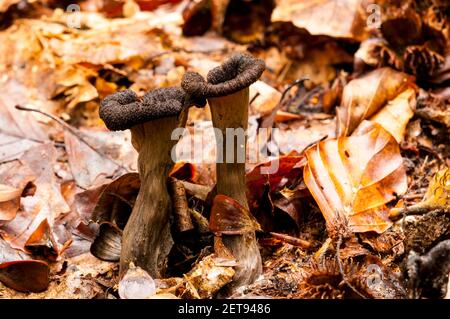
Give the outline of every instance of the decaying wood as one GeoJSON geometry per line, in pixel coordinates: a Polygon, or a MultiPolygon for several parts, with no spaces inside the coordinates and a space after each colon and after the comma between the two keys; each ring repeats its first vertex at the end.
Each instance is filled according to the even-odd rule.
{"type": "Polygon", "coordinates": [[[182,182],[175,178],[171,177],[169,179],[170,190],[172,202],[174,217],[175,215],[175,223],[177,228],[179,232],[182,232],[190,230],[194,228],[191,219],[189,210],[188,203],[186,196],[186,192],[182,182]]]}

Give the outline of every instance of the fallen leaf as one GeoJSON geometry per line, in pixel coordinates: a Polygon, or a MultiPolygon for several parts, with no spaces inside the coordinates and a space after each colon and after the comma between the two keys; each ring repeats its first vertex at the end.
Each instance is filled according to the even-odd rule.
{"type": "Polygon", "coordinates": [[[376,251],[380,253],[393,253],[394,256],[404,254],[404,248],[403,244],[405,237],[402,231],[393,227],[380,235],[372,233],[366,233],[360,234],[360,237],[363,242],[370,246],[376,251]]]}
{"type": "Polygon", "coordinates": [[[301,153],[305,149],[318,141],[322,140],[325,138],[334,138],[336,135],[336,123],[335,119],[327,118],[323,119],[307,118],[306,120],[292,121],[288,123],[289,125],[285,127],[281,127],[278,131],[273,134],[273,138],[276,142],[281,154],[288,154],[293,151],[301,153]]]}
{"type": "Polygon", "coordinates": [[[406,89],[411,82],[411,77],[404,73],[386,67],[377,69],[357,79],[350,81],[344,88],[342,99],[341,106],[337,108],[337,136],[349,136],[354,130],[363,120],[367,119],[384,106],[388,101],[393,99],[401,92],[406,89]]]}
{"type": "Polygon", "coordinates": [[[213,201],[213,205],[211,209],[211,214],[209,227],[212,232],[219,236],[223,234],[228,235],[239,235],[261,229],[259,225],[245,208],[233,199],[224,195],[216,195],[213,201]]]}
{"type": "Polygon", "coordinates": [[[0,162],[13,160],[18,158],[27,150],[32,147],[47,141],[49,141],[45,133],[34,117],[29,113],[17,111],[14,107],[14,100],[11,100],[11,97],[2,97],[0,99],[0,162]]]}
{"type": "Polygon", "coordinates": [[[98,282],[110,284],[105,280],[100,282],[100,279],[107,277],[112,273],[117,270],[117,264],[109,262],[102,261],[96,258],[89,253],[86,253],[76,257],[65,259],[67,267],[63,272],[57,274],[57,280],[51,280],[46,291],[39,293],[29,293],[25,294],[12,291],[1,290],[1,298],[7,298],[24,299],[24,298],[35,299],[93,299],[106,289],[113,289],[112,285],[105,287],[98,282]]]}
{"type": "MultiPolygon", "coordinates": [[[[53,169],[56,153],[52,143],[47,143],[32,148],[23,154],[19,160],[29,167],[31,171],[36,174],[35,184],[36,188],[34,195],[25,197],[21,199],[21,208],[13,219],[0,227],[0,232],[5,240],[14,248],[25,250],[25,245],[32,235],[37,231],[41,235],[34,237],[33,241],[39,241],[40,237],[44,242],[48,242],[41,236],[46,236],[51,233],[56,242],[58,241],[58,236],[52,232],[55,221],[61,214],[67,213],[71,210],[63,197],[55,176],[53,169]],[[39,229],[43,222],[48,224],[49,230],[41,232],[39,229]]],[[[64,248],[66,243],[57,242],[58,245],[49,247],[53,255],[58,256],[64,248]]]]}
{"type": "Polygon", "coordinates": [[[39,292],[47,289],[49,282],[49,268],[47,263],[39,260],[33,260],[27,255],[22,252],[12,249],[5,241],[0,238],[0,281],[7,286],[22,292],[39,292]]]}
{"type": "Polygon", "coordinates": [[[17,197],[21,194],[21,190],[16,188],[15,188],[5,185],[0,184],[0,202],[10,201],[11,200],[17,197]]]}
{"type": "Polygon", "coordinates": [[[301,1],[295,0],[279,0],[272,16],[272,22],[282,21],[291,22],[296,26],[300,28],[304,28],[314,35],[326,35],[332,37],[354,39],[358,41],[364,40],[368,35],[365,26],[365,22],[361,13],[365,11],[362,5],[363,1],[359,0],[345,0],[341,1],[329,0],[305,0],[301,1]]]}
{"type": "MultiPolygon", "coordinates": [[[[123,229],[129,217],[141,184],[138,173],[129,173],[120,177],[113,181],[105,187],[101,189],[100,195],[95,196],[96,200],[94,200],[95,205],[93,211],[91,211],[91,215],[85,216],[98,223],[107,222],[112,222],[121,229],[123,229]]],[[[97,194],[97,189],[93,191],[97,194]]]]}
{"type": "Polygon", "coordinates": [[[383,205],[406,192],[407,188],[406,174],[398,144],[392,136],[378,124],[366,122],[351,136],[328,140],[318,143],[306,151],[307,163],[304,169],[304,180],[308,188],[318,204],[325,218],[330,236],[334,236],[340,231],[363,232],[374,231],[381,234],[393,224],[389,221],[387,209],[383,205]]]}
{"type": "Polygon", "coordinates": [[[370,121],[378,123],[386,130],[400,143],[403,141],[407,124],[414,114],[416,101],[415,97],[416,93],[414,89],[408,88],[393,99],[384,107],[369,119],[370,121]]]}
{"type": "Polygon", "coordinates": [[[169,174],[169,176],[173,177],[181,181],[185,181],[189,182],[194,183],[197,178],[197,173],[196,166],[191,163],[187,162],[179,161],[181,162],[176,162],[169,174]]]}
{"type": "MultiPolygon", "coordinates": [[[[91,138],[89,140],[89,146],[78,137],[71,132],[67,130],[65,132],[65,143],[68,156],[68,161],[71,168],[71,171],[78,185],[84,188],[88,188],[105,182],[107,177],[112,177],[119,172],[119,165],[100,150],[105,146],[103,140],[91,138]]],[[[86,137],[80,132],[79,134],[86,140],[86,137]]]]}
{"type": "Polygon", "coordinates": [[[257,81],[250,86],[250,115],[256,115],[260,117],[265,116],[271,113],[272,109],[279,103],[281,96],[280,92],[269,85],[262,81],[257,81]]]}
{"type": "Polygon", "coordinates": [[[246,175],[247,197],[249,204],[251,210],[257,209],[264,193],[264,185],[268,185],[270,193],[272,193],[289,187],[301,177],[303,165],[305,164],[305,158],[302,156],[280,156],[279,158],[263,163],[259,164],[251,171],[246,175]]]}
{"type": "Polygon", "coordinates": [[[24,192],[26,187],[36,179],[35,174],[25,165],[19,162],[13,162],[12,165],[4,164],[0,173],[0,183],[5,183],[0,185],[0,226],[3,222],[12,220],[15,216],[20,207],[20,199],[24,192]]]}
{"type": "Polygon", "coordinates": [[[110,261],[114,262],[119,261],[120,257],[122,238],[122,231],[119,229],[112,223],[105,222],[100,225],[97,237],[95,239],[90,248],[91,253],[96,257],[102,260],[106,261],[110,261]]]}

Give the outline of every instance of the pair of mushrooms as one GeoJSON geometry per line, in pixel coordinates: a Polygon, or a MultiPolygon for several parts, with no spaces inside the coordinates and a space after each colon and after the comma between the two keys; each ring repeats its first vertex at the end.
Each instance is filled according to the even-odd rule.
{"type": "MultiPolygon", "coordinates": [[[[140,99],[130,90],[115,93],[103,99],[100,109],[100,116],[111,131],[131,129],[132,143],[139,153],[138,166],[141,182],[141,187],[132,212],[123,233],[120,270],[123,275],[131,262],[145,269],[154,277],[161,277],[172,243],[169,220],[171,208],[170,198],[167,189],[167,176],[173,164],[170,154],[175,142],[170,139],[173,129],[186,125],[187,109],[192,106],[203,107],[208,99],[212,116],[213,126],[222,132],[222,140],[217,145],[223,146],[223,154],[232,151],[237,154],[235,150],[227,150],[226,128],[247,130],[248,119],[249,85],[258,80],[265,68],[264,61],[245,54],[235,54],[220,66],[208,72],[207,81],[197,73],[189,72],[184,75],[181,88],[164,88],[149,92],[140,99]]],[[[252,283],[261,272],[261,259],[257,244],[254,230],[246,233],[231,233],[226,230],[217,230],[216,235],[220,236],[224,245],[233,255],[238,263],[232,286],[237,286],[252,283]]],[[[243,212],[248,212],[245,179],[245,163],[234,162],[220,162],[216,163],[217,177],[217,193],[230,197],[243,207],[243,212]]],[[[246,144],[234,146],[243,148],[245,154],[246,144]]]]}

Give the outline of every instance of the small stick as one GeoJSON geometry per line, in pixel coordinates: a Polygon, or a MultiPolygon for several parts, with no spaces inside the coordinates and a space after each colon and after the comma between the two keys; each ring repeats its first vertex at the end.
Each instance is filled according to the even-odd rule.
{"type": "Polygon", "coordinates": [[[26,111],[35,112],[43,115],[46,116],[55,121],[66,129],[77,138],[91,149],[98,154],[103,157],[106,157],[119,167],[123,169],[127,172],[129,172],[129,170],[121,164],[116,162],[116,161],[107,155],[102,153],[94,147],[81,135],[79,131],[57,117],[53,115],[35,108],[31,108],[19,105],[16,105],[15,108],[19,110],[26,111]]]}
{"type": "Polygon", "coordinates": [[[181,181],[177,180],[176,178],[170,177],[169,180],[169,185],[172,202],[173,211],[175,216],[175,221],[177,228],[179,232],[183,232],[194,229],[191,218],[185,189],[181,181]]]}
{"type": "Polygon", "coordinates": [[[292,88],[295,86],[301,86],[308,79],[307,77],[303,77],[298,79],[292,83],[283,91],[279,101],[278,103],[272,111],[272,112],[267,118],[262,121],[261,128],[266,128],[273,127],[274,120],[277,112],[281,107],[284,99],[286,95],[290,90],[292,88]]]}
{"type": "Polygon", "coordinates": [[[292,245],[300,247],[306,249],[310,248],[312,246],[311,242],[298,238],[284,234],[277,233],[273,232],[270,232],[270,235],[275,238],[283,241],[292,245]]]}
{"type": "Polygon", "coordinates": [[[421,215],[426,213],[435,211],[450,212],[450,208],[445,206],[433,205],[426,204],[420,205],[421,203],[408,207],[402,208],[393,208],[389,213],[389,218],[392,219],[396,219],[400,216],[407,215],[421,215]]]}
{"type": "Polygon", "coordinates": [[[189,209],[190,214],[191,216],[194,220],[198,227],[198,231],[201,233],[208,233],[209,231],[209,222],[207,218],[206,218],[199,212],[194,209],[189,209]]]}

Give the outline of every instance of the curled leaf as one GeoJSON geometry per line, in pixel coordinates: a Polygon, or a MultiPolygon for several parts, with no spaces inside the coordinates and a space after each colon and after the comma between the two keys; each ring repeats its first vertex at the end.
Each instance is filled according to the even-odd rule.
{"type": "Polygon", "coordinates": [[[105,222],[100,225],[98,234],[91,246],[90,250],[93,255],[98,258],[105,261],[119,261],[120,257],[122,237],[122,231],[113,224],[111,223],[105,222]]]}
{"type": "Polygon", "coordinates": [[[54,234],[49,224],[47,219],[44,219],[29,237],[24,246],[26,250],[35,254],[43,256],[51,260],[55,260],[60,253],[65,249],[70,242],[69,242],[61,248],[60,248],[55,239],[54,234]]]}
{"type": "Polygon", "coordinates": [[[49,280],[49,267],[47,263],[39,260],[33,260],[26,254],[20,251],[13,249],[4,241],[0,237],[0,280],[4,285],[21,292],[40,292],[48,288],[49,280]]]}
{"type": "Polygon", "coordinates": [[[93,192],[97,193],[99,189],[101,192],[99,196],[94,199],[96,205],[92,213],[92,220],[100,223],[105,221],[110,222],[114,222],[119,228],[123,228],[125,225],[131,212],[136,197],[140,187],[140,181],[138,173],[127,173],[116,179],[105,187],[98,189],[94,189],[93,192]]]}
{"type": "Polygon", "coordinates": [[[193,164],[186,162],[176,162],[174,166],[169,174],[172,177],[177,178],[175,179],[191,182],[193,182],[198,178],[196,168],[193,164]]]}
{"type": "Polygon", "coordinates": [[[327,229],[331,232],[331,236],[343,226],[352,232],[363,232],[374,231],[381,234],[392,225],[383,206],[407,190],[407,179],[398,144],[392,136],[377,123],[364,122],[362,126],[352,136],[322,141],[308,149],[306,153],[308,162],[304,169],[304,181],[318,204],[326,220],[327,229]]]}
{"type": "Polygon", "coordinates": [[[234,259],[231,259],[219,257],[213,254],[207,256],[197,263],[189,273],[185,275],[186,287],[186,293],[195,298],[210,298],[216,294],[220,289],[231,281],[235,273],[233,267],[235,263],[234,259]]]}
{"type": "Polygon", "coordinates": [[[411,80],[410,76],[404,73],[396,71],[387,67],[383,67],[375,70],[357,79],[350,81],[344,88],[341,105],[337,110],[337,136],[347,136],[351,134],[362,121],[369,118],[379,110],[390,100],[394,98],[407,87],[411,80]]]}
{"type": "Polygon", "coordinates": [[[394,136],[394,137],[399,143],[403,141],[407,124],[414,114],[415,106],[416,102],[414,89],[408,88],[391,101],[377,113],[369,119],[372,121],[378,123],[385,129],[394,136]]]}
{"type": "Polygon", "coordinates": [[[49,284],[49,268],[46,262],[35,260],[22,260],[18,261],[13,261],[0,264],[0,281],[9,287],[21,292],[40,292],[46,290],[49,284]]]}
{"type": "Polygon", "coordinates": [[[264,194],[264,185],[268,185],[270,192],[277,191],[290,186],[294,182],[298,180],[302,173],[302,169],[305,162],[304,156],[280,156],[279,158],[263,163],[259,164],[251,171],[246,176],[247,196],[250,208],[253,209],[258,207],[264,194]]]}
{"type": "Polygon", "coordinates": [[[211,207],[210,226],[210,230],[217,235],[239,235],[252,232],[261,229],[259,225],[245,208],[233,199],[224,195],[217,195],[214,199],[212,209],[211,207]]]}

